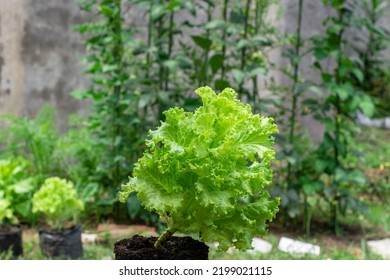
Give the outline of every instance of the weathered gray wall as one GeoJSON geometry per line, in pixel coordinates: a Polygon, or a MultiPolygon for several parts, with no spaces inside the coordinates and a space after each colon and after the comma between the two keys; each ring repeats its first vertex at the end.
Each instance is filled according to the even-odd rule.
{"type": "Polygon", "coordinates": [[[0,113],[5,113],[20,114],[22,110],[21,108],[25,102],[24,91],[25,93],[24,75],[24,67],[22,57],[21,43],[24,32],[23,30],[24,26],[24,11],[22,7],[22,3],[18,1],[14,1],[0,0],[0,113]]]}
{"type": "Polygon", "coordinates": [[[76,112],[82,105],[67,94],[77,87],[85,84],[85,77],[82,76],[83,67],[80,62],[80,57],[83,52],[83,45],[79,35],[72,28],[72,26],[82,22],[79,10],[74,0],[60,1],[36,0],[23,0],[23,7],[26,16],[24,22],[23,35],[21,43],[21,56],[24,67],[25,74],[24,78],[25,90],[25,97],[28,102],[24,102],[22,109],[24,114],[31,115],[36,113],[44,102],[50,101],[58,110],[60,116],[66,115],[71,112],[76,112]]]}
{"type": "Polygon", "coordinates": [[[78,87],[84,87],[88,80],[82,75],[83,67],[80,60],[84,47],[80,36],[72,30],[72,26],[82,22],[82,16],[74,0],[57,1],[41,0],[0,0],[0,113],[8,113],[31,116],[35,115],[44,103],[49,102],[57,108],[58,116],[61,127],[65,127],[67,114],[83,111],[87,104],[72,99],[68,93],[78,87]]]}
{"type": "MultiPolygon", "coordinates": [[[[86,88],[89,79],[81,74],[84,68],[80,60],[84,52],[83,41],[80,35],[72,29],[73,25],[82,22],[85,17],[79,10],[74,0],[53,1],[49,0],[0,0],[0,114],[7,113],[21,115],[34,116],[44,103],[49,102],[56,107],[61,127],[65,126],[67,116],[71,113],[86,111],[87,103],[78,101],[69,96],[69,92],[77,88],[86,88]]],[[[306,0],[304,8],[303,29],[303,36],[310,36],[322,31],[321,23],[327,12],[323,7],[320,0],[306,0]]],[[[285,10],[285,15],[277,22],[280,28],[293,33],[296,27],[297,11],[297,0],[281,0],[285,10]]],[[[146,26],[147,22],[143,18],[143,14],[136,11],[131,11],[126,16],[128,22],[140,26],[146,26]]],[[[309,66],[312,59],[307,58],[301,66],[303,77],[312,79],[316,75],[309,66]]],[[[272,55],[272,59],[282,66],[287,62],[280,57],[280,50],[276,50],[272,55]]],[[[309,120],[304,119],[303,124],[311,131],[316,131],[316,124],[309,120]]],[[[274,73],[276,79],[281,83],[288,83],[287,79],[280,75],[274,73]]],[[[390,27],[390,16],[385,23],[390,27]]]]}

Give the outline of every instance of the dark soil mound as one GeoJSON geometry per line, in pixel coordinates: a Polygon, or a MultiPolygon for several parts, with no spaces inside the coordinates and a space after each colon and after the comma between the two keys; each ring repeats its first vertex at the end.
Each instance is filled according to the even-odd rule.
{"type": "Polygon", "coordinates": [[[176,237],[172,236],[163,243],[162,247],[158,248],[153,247],[157,237],[145,237],[136,235],[129,239],[124,239],[115,243],[114,248],[115,259],[118,260],[208,260],[208,246],[201,242],[193,239],[190,237],[176,237]]]}
{"type": "Polygon", "coordinates": [[[21,229],[21,227],[17,225],[3,224],[1,224],[0,227],[0,234],[15,233],[20,231],[21,229]]]}

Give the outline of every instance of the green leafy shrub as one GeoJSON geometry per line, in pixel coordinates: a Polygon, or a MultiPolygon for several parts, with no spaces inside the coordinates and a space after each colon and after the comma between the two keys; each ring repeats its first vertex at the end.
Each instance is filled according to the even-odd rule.
{"type": "Polygon", "coordinates": [[[273,142],[272,134],[279,132],[272,119],[252,114],[250,106],[242,104],[236,97],[236,93],[230,88],[225,89],[217,96],[210,87],[201,87],[196,92],[204,103],[194,113],[186,112],[181,108],[173,108],[164,112],[166,119],[157,129],[149,133],[151,139],[146,140],[147,149],[135,166],[133,176],[127,184],[123,185],[120,200],[125,203],[130,193],[136,192],[146,209],[157,212],[168,225],[168,229],[155,244],[159,246],[164,239],[175,232],[198,232],[204,242],[218,241],[220,249],[225,250],[234,245],[237,249],[245,250],[251,248],[251,241],[255,235],[262,235],[266,233],[266,222],[272,220],[278,210],[279,199],[269,200],[269,194],[263,189],[272,181],[272,172],[270,165],[275,156],[275,152],[272,148],[273,142]]]}
{"type": "Polygon", "coordinates": [[[57,161],[54,158],[54,152],[59,133],[56,127],[55,109],[46,103],[34,118],[20,117],[9,115],[2,115],[0,118],[0,125],[4,125],[7,129],[0,131],[0,157],[10,158],[11,157],[21,157],[25,158],[31,163],[30,167],[35,177],[45,178],[59,172],[57,161]]]}
{"type": "Polygon", "coordinates": [[[60,229],[77,223],[77,219],[80,213],[85,208],[81,200],[80,200],[72,182],[56,177],[52,177],[45,180],[44,184],[41,187],[34,195],[32,199],[33,207],[33,212],[39,212],[43,214],[48,225],[53,229],[60,229]]]}

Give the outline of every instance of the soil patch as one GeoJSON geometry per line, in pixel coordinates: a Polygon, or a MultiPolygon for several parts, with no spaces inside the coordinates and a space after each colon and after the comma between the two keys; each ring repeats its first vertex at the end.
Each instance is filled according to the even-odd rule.
{"type": "Polygon", "coordinates": [[[208,258],[209,247],[200,241],[195,240],[190,237],[177,237],[173,236],[165,241],[161,248],[155,248],[154,245],[158,237],[146,237],[138,235],[134,235],[132,238],[121,240],[115,243],[114,249],[115,259],[118,260],[207,260],[208,258]]]}

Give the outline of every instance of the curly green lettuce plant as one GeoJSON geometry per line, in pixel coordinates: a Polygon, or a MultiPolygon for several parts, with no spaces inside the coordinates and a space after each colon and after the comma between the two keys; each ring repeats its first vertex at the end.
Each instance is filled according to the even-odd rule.
{"type": "Polygon", "coordinates": [[[77,220],[80,213],[84,208],[83,202],[80,200],[72,182],[58,177],[53,177],[46,179],[41,187],[34,195],[32,199],[33,209],[31,210],[35,213],[42,213],[51,229],[58,230],[63,228],[67,225],[73,225],[77,223],[77,220]]]}
{"type": "Polygon", "coordinates": [[[123,185],[120,200],[124,203],[131,192],[136,192],[146,209],[157,212],[167,224],[168,228],[157,240],[155,246],[159,247],[166,238],[176,232],[198,232],[203,242],[218,242],[220,250],[227,250],[231,245],[241,250],[250,249],[252,240],[255,235],[264,235],[267,231],[267,222],[274,218],[278,210],[279,198],[269,200],[270,195],[264,189],[272,180],[271,162],[275,157],[275,152],[272,147],[274,141],[272,134],[279,132],[272,119],[252,114],[250,105],[245,105],[237,99],[234,90],[227,88],[217,95],[208,87],[201,87],[195,92],[201,97],[203,105],[194,112],[186,112],[180,108],[173,108],[164,112],[166,119],[156,130],[149,132],[150,139],[146,140],[147,149],[136,165],[133,174],[128,183],[123,185]]]}

